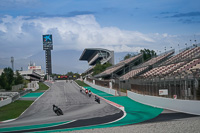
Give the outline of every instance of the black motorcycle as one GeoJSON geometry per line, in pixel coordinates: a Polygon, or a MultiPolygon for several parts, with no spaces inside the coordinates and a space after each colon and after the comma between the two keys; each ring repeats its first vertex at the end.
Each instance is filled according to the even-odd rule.
{"type": "Polygon", "coordinates": [[[96,96],[95,97],[95,101],[99,103],[100,105],[100,98],[96,96]]]}
{"type": "Polygon", "coordinates": [[[92,94],[90,93],[88,93],[88,94],[90,98],[92,94]]]}
{"type": "Polygon", "coordinates": [[[58,107],[54,105],[53,106],[53,110],[59,117],[59,115],[63,115],[63,114],[62,110],[58,107]]]}
{"type": "Polygon", "coordinates": [[[63,115],[63,113],[61,109],[59,107],[55,112],[58,116],[61,115],[63,115]]]}

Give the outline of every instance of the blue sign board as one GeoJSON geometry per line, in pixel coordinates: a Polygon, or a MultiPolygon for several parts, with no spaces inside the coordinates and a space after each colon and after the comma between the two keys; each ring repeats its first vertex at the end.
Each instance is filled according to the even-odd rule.
{"type": "Polygon", "coordinates": [[[52,40],[52,35],[43,35],[43,44],[52,44],[53,43],[52,40]]]}

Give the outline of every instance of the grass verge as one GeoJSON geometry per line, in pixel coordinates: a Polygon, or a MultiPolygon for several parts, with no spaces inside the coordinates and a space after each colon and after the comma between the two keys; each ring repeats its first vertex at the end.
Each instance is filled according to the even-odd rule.
{"type": "Polygon", "coordinates": [[[89,87],[89,85],[88,85],[82,81],[78,80],[75,80],[76,83],[80,86],[85,87],[89,87]]]}
{"type": "Polygon", "coordinates": [[[34,101],[19,100],[18,100],[14,102],[2,107],[0,107],[0,121],[8,120],[10,119],[14,119],[20,116],[20,114],[24,112],[33,102],[34,101]]]}
{"type": "Polygon", "coordinates": [[[45,83],[40,82],[38,83],[39,85],[39,89],[34,92],[41,92],[42,90],[42,92],[46,91],[49,87],[44,84],[45,83]]]}

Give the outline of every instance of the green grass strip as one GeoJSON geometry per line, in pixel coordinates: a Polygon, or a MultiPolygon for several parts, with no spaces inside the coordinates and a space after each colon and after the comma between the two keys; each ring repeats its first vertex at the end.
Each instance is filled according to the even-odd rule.
{"type": "Polygon", "coordinates": [[[14,102],[9,104],[2,107],[0,107],[0,121],[6,121],[4,120],[14,119],[20,116],[20,114],[24,112],[33,102],[34,101],[19,100],[18,100],[14,102]]]}
{"type": "Polygon", "coordinates": [[[82,81],[78,80],[75,80],[76,83],[80,86],[85,87],[89,87],[89,85],[88,85],[82,81]]]}
{"type": "Polygon", "coordinates": [[[2,128],[1,127],[0,132],[5,132],[8,131],[6,132],[10,131],[14,131],[27,130],[40,128],[44,128],[49,127],[56,126],[64,124],[71,122],[72,121],[67,121],[63,122],[52,123],[44,124],[36,125],[22,126],[16,127],[2,128]]]}
{"type": "Polygon", "coordinates": [[[43,91],[43,92],[47,90],[49,87],[43,83],[41,82],[37,83],[39,84],[39,89],[34,92],[39,92],[43,91]]]}
{"type": "Polygon", "coordinates": [[[38,92],[34,93],[29,93],[21,97],[26,98],[36,98],[42,95],[44,93],[42,92],[38,92]]]}

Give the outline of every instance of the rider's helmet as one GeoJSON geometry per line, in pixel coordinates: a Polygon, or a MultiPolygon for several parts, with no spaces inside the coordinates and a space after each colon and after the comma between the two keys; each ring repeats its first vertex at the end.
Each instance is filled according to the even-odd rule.
{"type": "Polygon", "coordinates": [[[53,106],[54,107],[55,107],[54,103],[53,106]]]}

